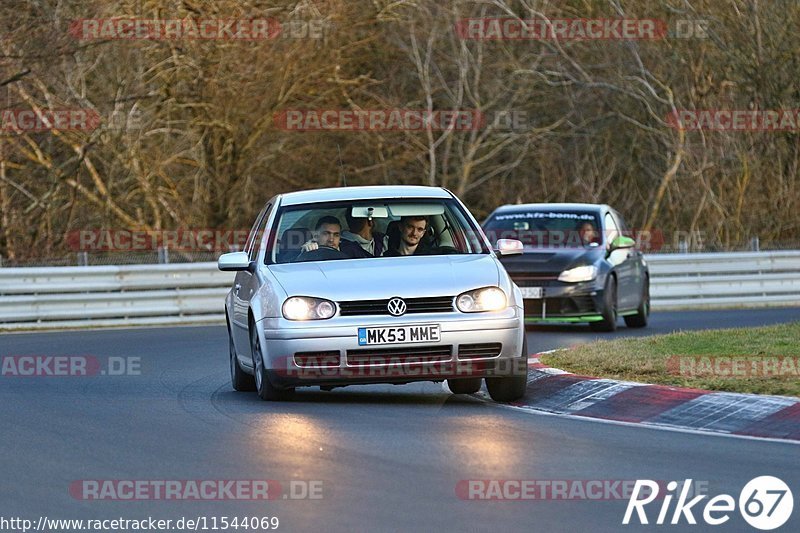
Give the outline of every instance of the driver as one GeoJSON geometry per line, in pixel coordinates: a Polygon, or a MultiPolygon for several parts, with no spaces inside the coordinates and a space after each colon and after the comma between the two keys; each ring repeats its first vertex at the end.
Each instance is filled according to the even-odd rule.
{"type": "Polygon", "coordinates": [[[582,244],[587,245],[595,243],[598,235],[596,230],[592,222],[585,222],[579,223],[578,228],[578,233],[580,237],[582,244]]]}
{"type": "Polygon", "coordinates": [[[318,220],[312,235],[312,240],[308,241],[302,246],[300,255],[297,257],[297,261],[307,260],[312,253],[318,251],[321,247],[339,251],[341,235],[341,225],[338,219],[333,216],[323,216],[318,220]]]}

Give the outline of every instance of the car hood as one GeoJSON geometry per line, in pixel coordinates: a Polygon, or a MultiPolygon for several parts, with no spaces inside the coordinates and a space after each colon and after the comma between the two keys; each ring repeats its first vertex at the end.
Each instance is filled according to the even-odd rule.
{"type": "Polygon", "coordinates": [[[386,299],[397,296],[406,298],[436,296],[455,296],[465,291],[486,286],[497,286],[499,282],[499,268],[492,255],[470,255],[423,256],[322,261],[274,265],[268,267],[289,296],[312,296],[338,301],[369,299],[386,299]]]}
{"type": "Polygon", "coordinates": [[[502,257],[501,261],[503,265],[510,274],[519,273],[537,273],[556,276],[562,271],[579,265],[594,264],[604,257],[605,251],[602,246],[587,248],[544,248],[526,249],[523,254],[502,257]]]}

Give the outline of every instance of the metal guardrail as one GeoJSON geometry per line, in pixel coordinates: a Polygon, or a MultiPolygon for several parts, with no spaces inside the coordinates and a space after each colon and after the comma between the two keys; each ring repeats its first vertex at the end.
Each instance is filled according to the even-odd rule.
{"type": "Polygon", "coordinates": [[[776,251],[772,252],[747,252],[649,255],[645,257],[650,265],[652,305],[654,309],[745,307],[756,307],[790,305],[800,305],[800,251],[776,251]]]}
{"type": "Polygon", "coordinates": [[[0,329],[31,329],[125,325],[146,325],[188,323],[219,323],[223,318],[223,300],[233,280],[233,274],[217,271],[215,263],[66,267],[0,268],[0,329]]]}
{"type": "MultiPolygon", "coordinates": [[[[223,319],[223,300],[232,282],[233,274],[217,271],[215,263],[73,267],[0,268],[0,329],[12,330],[125,325],[148,325],[186,323],[221,323],[223,319]]],[[[800,251],[701,254],[658,254],[645,256],[650,266],[653,309],[775,306],[780,305],[800,305],[800,251]]]]}

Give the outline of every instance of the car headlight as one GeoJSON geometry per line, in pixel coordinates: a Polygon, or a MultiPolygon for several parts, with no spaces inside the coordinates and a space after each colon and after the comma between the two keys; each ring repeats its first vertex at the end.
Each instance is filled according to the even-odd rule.
{"type": "Polygon", "coordinates": [[[474,312],[495,311],[503,309],[507,307],[507,299],[505,294],[499,287],[488,287],[480,289],[474,290],[463,293],[456,298],[456,307],[462,312],[469,313],[474,312]]]}
{"type": "Polygon", "coordinates": [[[331,318],[335,314],[336,308],[334,303],[328,300],[308,297],[301,297],[297,296],[288,298],[284,303],[282,307],[282,311],[285,318],[289,320],[296,320],[300,321],[307,320],[318,320],[331,318]]]}
{"type": "Polygon", "coordinates": [[[558,278],[559,281],[570,282],[580,282],[593,280],[597,275],[598,268],[593,265],[586,265],[577,267],[561,272],[558,278]]]}

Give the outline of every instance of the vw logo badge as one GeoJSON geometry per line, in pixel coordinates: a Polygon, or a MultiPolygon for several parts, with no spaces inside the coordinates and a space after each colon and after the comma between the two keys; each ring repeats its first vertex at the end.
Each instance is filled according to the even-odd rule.
{"type": "Polygon", "coordinates": [[[394,316],[401,316],[406,312],[407,308],[406,303],[400,298],[393,298],[389,300],[387,307],[389,313],[394,316]]]}

